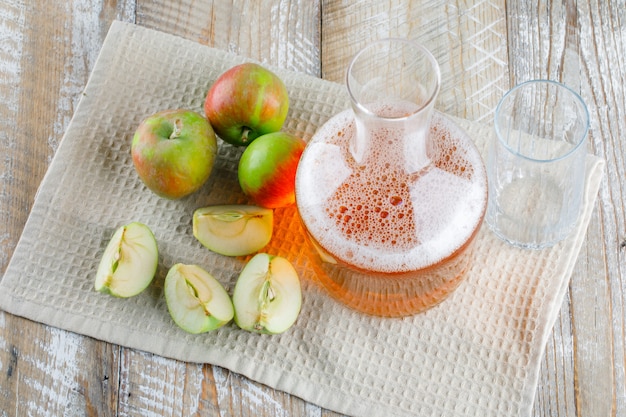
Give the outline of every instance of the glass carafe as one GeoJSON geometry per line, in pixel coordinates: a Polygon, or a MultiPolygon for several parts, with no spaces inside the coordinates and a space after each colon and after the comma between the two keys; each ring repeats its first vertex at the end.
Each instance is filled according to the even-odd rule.
{"type": "Polygon", "coordinates": [[[330,294],[348,306],[365,313],[382,316],[403,316],[418,313],[442,301],[462,280],[472,259],[472,242],[483,220],[487,199],[486,173],[480,155],[468,135],[448,118],[432,109],[441,85],[439,67],[431,53],[419,44],[404,39],[387,39],[370,44],[353,58],[347,72],[347,88],[353,107],[333,117],[316,132],[303,153],[296,177],[296,201],[299,213],[315,253],[312,257],[317,276],[330,294]]]}

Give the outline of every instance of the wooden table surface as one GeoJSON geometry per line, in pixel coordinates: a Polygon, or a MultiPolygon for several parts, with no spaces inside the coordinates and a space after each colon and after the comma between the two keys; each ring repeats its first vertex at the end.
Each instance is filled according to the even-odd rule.
{"type": "MultiPolygon", "coordinates": [[[[607,171],[580,256],[558,318],[545,349],[533,411],[533,416],[626,416],[626,263],[626,180],[626,5],[624,0],[568,0],[551,2],[532,0],[421,0],[368,0],[364,1],[316,0],[213,1],[209,0],[79,0],[53,1],[3,0],[0,4],[0,271],[4,272],[23,229],[39,185],[74,112],[112,20],[116,19],[174,34],[284,68],[341,82],[348,61],[359,48],[374,38],[397,36],[417,39],[434,52],[442,68],[442,89],[436,108],[451,114],[489,123],[498,100],[511,86],[528,79],[547,78],[564,82],[581,94],[591,113],[590,150],[607,160],[607,171]]],[[[0,311],[0,416],[124,416],[128,415],[329,416],[338,415],[215,366],[179,362],[52,328],[0,311]]]]}

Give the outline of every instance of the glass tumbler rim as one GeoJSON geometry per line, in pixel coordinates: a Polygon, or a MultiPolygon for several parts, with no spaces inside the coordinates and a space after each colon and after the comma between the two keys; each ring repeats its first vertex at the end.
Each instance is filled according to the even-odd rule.
{"type": "Polygon", "coordinates": [[[496,133],[497,139],[503,147],[513,154],[528,161],[536,163],[551,163],[566,159],[577,151],[585,142],[590,126],[590,115],[587,105],[579,94],[571,88],[560,82],[548,79],[533,79],[519,83],[505,93],[505,95],[499,100],[494,113],[494,128],[496,133]],[[550,84],[560,88],[572,95],[574,100],[578,102],[583,111],[584,121],[584,131],[574,146],[565,153],[555,158],[544,159],[534,158],[520,153],[504,141],[500,131],[500,127],[497,121],[501,108],[507,99],[518,90],[528,86],[538,84],[550,84]]]}
{"type": "Polygon", "coordinates": [[[436,99],[440,90],[441,84],[441,73],[439,65],[436,59],[429,49],[420,43],[416,41],[407,38],[391,37],[375,40],[359,50],[350,61],[346,71],[345,80],[349,96],[352,103],[359,111],[371,117],[376,117],[383,119],[397,121],[401,121],[409,119],[427,109],[436,99]],[[428,99],[414,112],[406,116],[394,117],[388,117],[380,116],[373,112],[361,103],[355,96],[353,90],[350,86],[350,75],[355,64],[360,57],[368,50],[383,44],[390,44],[393,43],[400,43],[411,46],[422,53],[430,62],[435,73],[435,77],[436,85],[428,99]]]}

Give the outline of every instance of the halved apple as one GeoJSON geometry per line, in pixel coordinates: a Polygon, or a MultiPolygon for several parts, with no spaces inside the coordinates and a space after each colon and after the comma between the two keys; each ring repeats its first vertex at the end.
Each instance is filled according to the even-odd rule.
{"type": "Polygon", "coordinates": [[[115,231],[102,256],[95,278],[95,290],[118,297],[129,297],[139,294],[148,286],[154,277],[158,266],[158,250],[156,240],[150,228],[140,222],[132,222],[119,228],[115,231]]]}
{"type": "Polygon", "coordinates": [[[276,334],[284,332],[294,324],[300,312],[302,301],[302,296],[300,282],[297,272],[288,260],[279,256],[274,256],[264,253],[259,253],[248,262],[242,271],[236,283],[232,298],[235,311],[235,323],[242,329],[259,333],[276,334]]]}
{"type": "Polygon", "coordinates": [[[201,333],[217,329],[232,320],[234,311],[231,299],[222,284],[209,273],[199,266],[178,263],[171,267],[165,279],[164,288],[165,297],[169,312],[174,322],[185,331],[195,334],[201,333]]]}
{"type": "Polygon", "coordinates": [[[210,250],[223,255],[232,256],[242,256],[254,253],[266,246],[271,239],[273,230],[273,210],[252,205],[217,205],[196,209],[193,216],[193,233],[197,240],[210,250]]]}

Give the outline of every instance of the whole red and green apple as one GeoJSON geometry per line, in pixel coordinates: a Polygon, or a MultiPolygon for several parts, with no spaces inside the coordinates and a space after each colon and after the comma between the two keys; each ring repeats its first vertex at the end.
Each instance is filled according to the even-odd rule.
{"type": "Polygon", "coordinates": [[[135,169],[141,179],[147,187],[159,196],[170,199],[178,199],[186,196],[198,190],[208,179],[213,168],[217,150],[217,142],[215,134],[208,120],[197,112],[185,109],[172,109],[158,112],[144,119],[137,128],[132,141],[131,152],[135,169]]]}
{"type": "Polygon", "coordinates": [[[244,63],[231,68],[224,73],[213,83],[206,96],[204,107],[205,113],[217,135],[225,141],[236,146],[245,146],[264,134],[280,131],[287,116],[289,105],[287,89],[282,80],[274,73],[262,66],[254,63],[244,63]]]}
{"type": "Polygon", "coordinates": [[[238,167],[238,179],[243,192],[259,205],[268,208],[277,208],[289,206],[295,202],[295,177],[298,164],[303,151],[306,145],[305,141],[294,135],[284,132],[274,132],[259,137],[247,146],[241,156],[238,167]]]}

